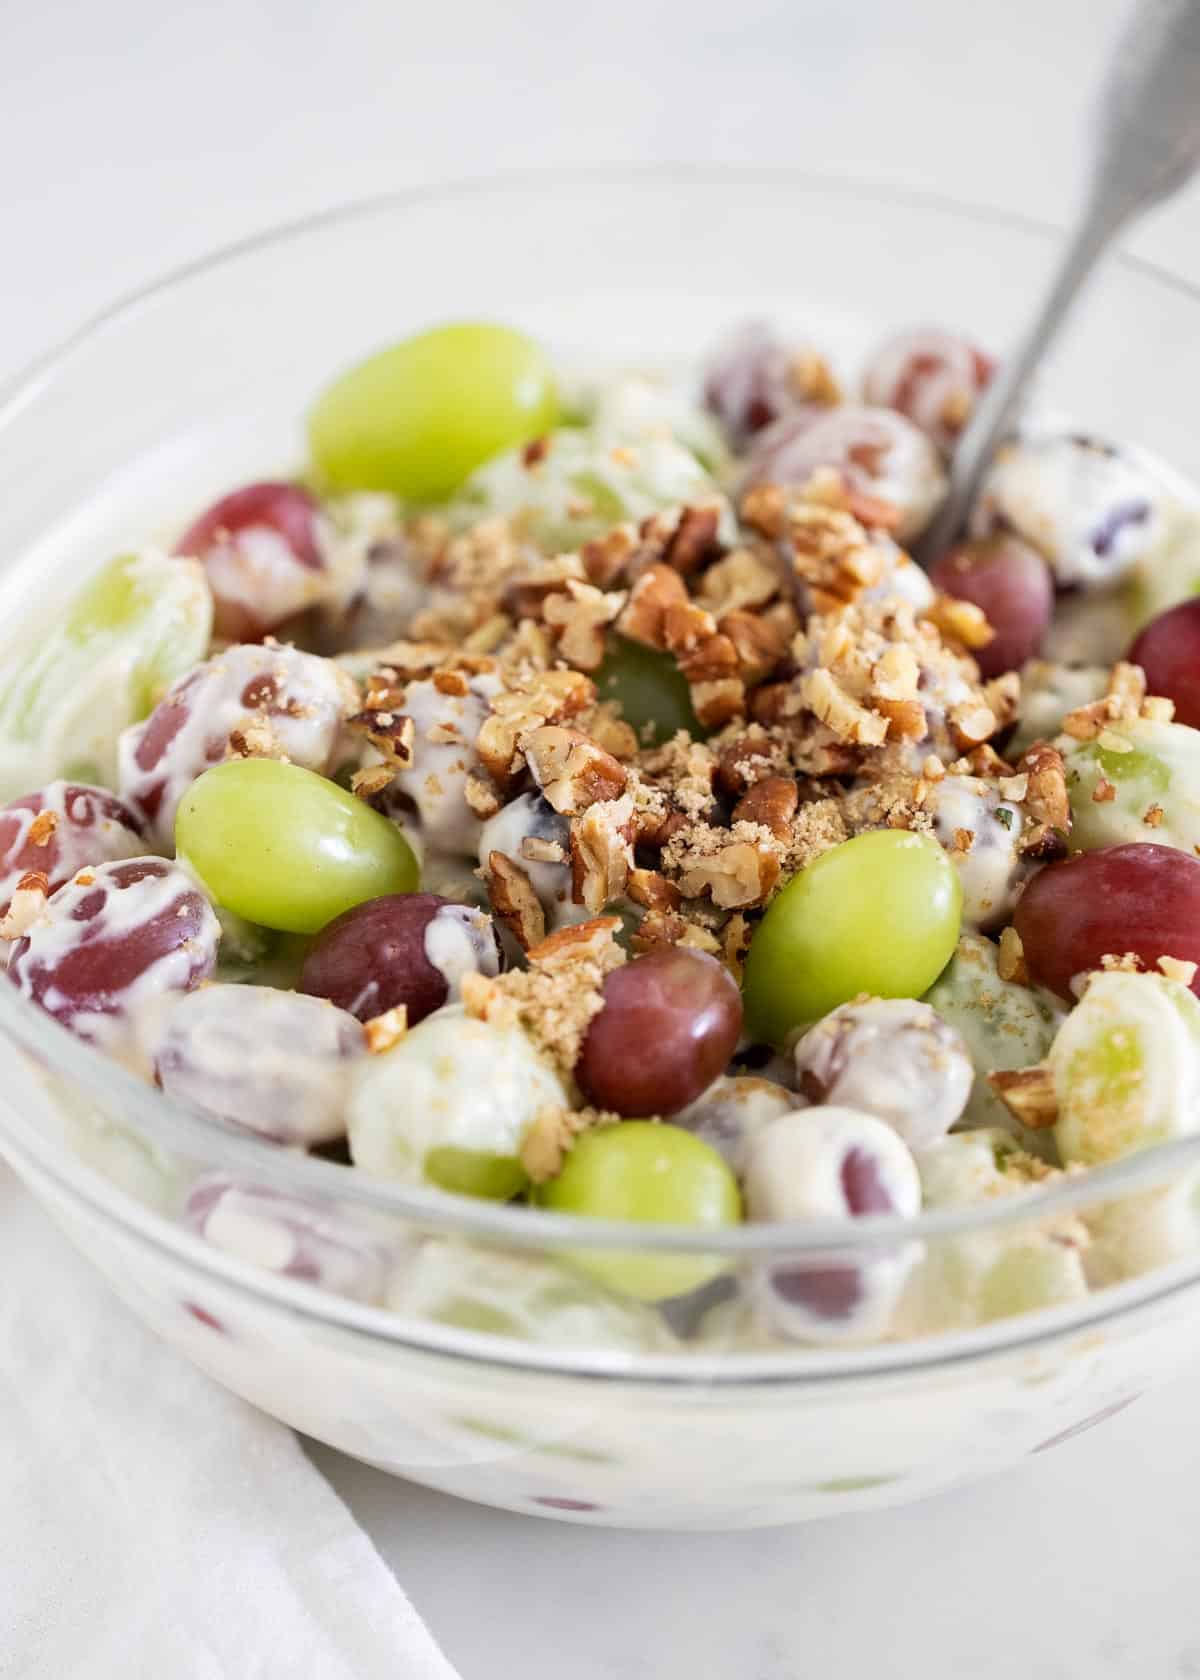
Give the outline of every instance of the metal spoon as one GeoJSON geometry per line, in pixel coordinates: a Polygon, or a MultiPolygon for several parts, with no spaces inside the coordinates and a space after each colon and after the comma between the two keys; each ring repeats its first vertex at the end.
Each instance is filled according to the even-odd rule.
{"type": "Polygon", "coordinates": [[[962,532],[986,468],[1033,375],[1067,317],[1081,288],[1110,242],[1141,213],[1172,195],[1190,179],[1200,163],[1200,0],[1138,0],[1115,48],[1093,113],[1094,133],[1090,178],[1081,211],[1044,298],[1022,340],[995,374],[954,452],[947,499],[918,547],[921,559],[929,564],[962,532]]]}

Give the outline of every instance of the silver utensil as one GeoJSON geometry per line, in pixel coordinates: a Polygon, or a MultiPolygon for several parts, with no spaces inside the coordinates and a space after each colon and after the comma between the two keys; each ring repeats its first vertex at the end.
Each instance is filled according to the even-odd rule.
{"type": "Polygon", "coordinates": [[[1024,336],[993,377],[954,452],[947,499],[919,545],[919,556],[928,564],[962,532],[988,464],[1036,370],[1062,326],[1088,276],[1113,239],[1141,213],[1171,196],[1189,180],[1200,163],[1200,0],[1138,0],[1116,44],[1093,113],[1093,139],[1090,175],[1081,210],[1045,296],[1024,336]]]}

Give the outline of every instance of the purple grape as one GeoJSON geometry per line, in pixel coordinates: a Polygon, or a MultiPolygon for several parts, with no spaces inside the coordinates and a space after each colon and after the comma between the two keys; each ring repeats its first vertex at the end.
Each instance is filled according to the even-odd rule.
{"type": "Polygon", "coordinates": [[[225,495],[196,519],[176,545],[175,552],[203,561],[214,602],[214,631],[221,638],[235,642],[252,642],[289,621],[327,591],[326,565],[317,539],[319,503],[299,485],[263,480],[225,495]]]}
{"type": "Polygon", "coordinates": [[[944,593],[976,604],[983,612],[995,633],[993,639],[974,653],[982,675],[989,679],[1006,671],[1017,669],[1037,653],[1054,611],[1054,589],[1050,571],[1043,557],[1025,541],[1005,533],[994,537],[969,540],[943,554],[931,568],[930,579],[944,593]]]}
{"type": "Polygon", "coordinates": [[[21,876],[34,871],[46,875],[50,893],[55,891],[82,867],[143,855],[146,846],[139,817],[124,802],[105,789],[57,781],[0,809],[0,916],[7,910],[21,876]]]}
{"type": "Polygon", "coordinates": [[[349,1077],[354,1061],[366,1052],[361,1023],[327,1001],[269,987],[213,983],[181,999],[171,1011],[155,1057],[155,1072],[166,1094],[224,1120],[285,1144],[303,1146],[327,1143],[345,1135],[345,1104],[349,1077]]]}
{"type": "Polygon", "coordinates": [[[18,990],[80,1036],[140,1065],[145,1057],[140,1037],[148,1007],[171,994],[187,992],[213,973],[221,928],[210,904],[185,870],[158,857],[104,863],[81,871],[47,900],[42,916],[14,946],[7,974],[18,990]]]}
{"type": "Polygon", "coordinates": [[[643,955],[610,973],[604,983],[603,1007],[590,1024],[575,1073],[582,1091],[593,1105],[630,1117],[670,1116],[695,1101],[724,1070],[736,1046],[742,1020],[741,995],[728,970],[708,954],[685,948],[672,948],[643,955]]]}
{"type": "Polygon", "coordinates": [[[490,917],[480,910],[428,893],[392,894],[368,901],[343,913],[319,932],[305,959],[299,979],[299,991],[327,999],[362,1022],[404,1004],[410,1027],[459,995],[463,974],[474,971],[493,976],[500,970],[499,947],[490,917]]]}

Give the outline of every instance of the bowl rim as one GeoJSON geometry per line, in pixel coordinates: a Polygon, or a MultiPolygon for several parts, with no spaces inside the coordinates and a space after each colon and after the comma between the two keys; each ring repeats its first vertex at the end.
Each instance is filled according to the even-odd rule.
{"type": "MultiPolygon", "coordinates": [[[[435,1190],[373,1180],[336,1163],[283,1150],[265,1139],[226,1127],[171,1099],[72,1033],[15,991],[0,985],[0,1029],[53,1071],[102,1096],[146,1138],[216,1167],[243,1166],[262,1180],[306,1196],[373,1209],[431,1232],[500,1243],[509,1248],[556,1252],[578,1246],[584,1229],[588,1248],[635,1248],[646,1253],[701,1253],[736,1260],[819,1253],[866,1254],[904,1242],[942,1240],[1058,1216],[1135,1189],[1153,1187],[1200,1163],[1200,1134],[1161,1144],[1042,1189],[1035,1187],[980,1205],[903,1217],[874,1215],[848,1223],[831,1220],[746,1224],[711,1233],[678,1226],[587,1220],[542,1209],[484,1202],[435,1190]]],[[[681,183],[719,191],[751,186],[821,194],[844,194],[861,202],[926,210],[987,227],[1018,230],[1048,242],[1063,238],[1063,228],[1053,222],[928,191],[858,177],[782,167],[669,163],[591,166],[502,172],[364,196],[293,218],[205,252],[118,297],[0,386],[0,438],[52,384],[70,376],[75,358],[97,339],[211,272],[348,223],[471,198],[601,187],[659,191],[681,183]]],[[[1200,301],[1200,287],[1147,259],[1117,251],[1112,265],[1195,303],[1200,301]]],[[[308,1311],[313,1295],[347,1309],[346,1299],[272,1278],[286,1292],[294,1286],[308,1311]]],[[[147,1216],[188,1239],[208,1262],[217,1252],[158,1214],[147,1216]]],[[[1093,1322],[1074,1303],[1070,1323],[1093,1322]]],[[[1110,1299],[1124,1284],[1082,1299],[1110,1299]]],[[[865,1348],[843,1354],[861,1366],[865,1348]]],[[[0,1104],[0,1134],[10,1124],[0,1104]]],[[[1017,1324],[1046,1314],[1020,1314],[1017,1324]]],[[[927,1339],[945,1346],[946,1334],[927,1339]]]]}

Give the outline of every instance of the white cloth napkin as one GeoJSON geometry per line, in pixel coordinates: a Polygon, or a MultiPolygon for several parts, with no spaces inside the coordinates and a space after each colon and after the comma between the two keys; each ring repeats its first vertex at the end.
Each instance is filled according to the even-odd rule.
{"type": "Polygon", "coordinates": [[[0,1162],[0,1675],[7,1680],[391,1680],[454,1680],[454,1672],[377,1552],[287,1428],[228,1393],[150,1335],[107,1290],[0,1162]]]}

